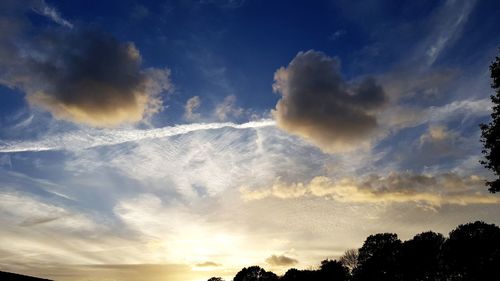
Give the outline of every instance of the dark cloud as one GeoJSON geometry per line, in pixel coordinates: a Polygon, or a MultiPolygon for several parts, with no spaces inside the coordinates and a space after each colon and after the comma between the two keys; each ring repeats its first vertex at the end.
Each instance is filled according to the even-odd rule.
{"type": "Polygon", "coordinates": [[[278,255],[273,255],[266,259],[266,261],[267,263],[273,266],[288,266],[293,265],[298,263],[298,260],[288,257],[284,255],[276,256],[278,255]]]}
{"type": "Polygon", "coordinates": [[[273,113],[279,127],[291,133],[304,137],[327,152],[335,152],[344,149],[348,149],[367,141],[368,137],[373,133],[378,126],[376,115],[386,103],[387,99],[384,91],[373,78],[366,78],[358,82],[350,82],[345,80],[340,73],[340,62],[335,58],[330,57],[320,52],[311,50],[306,52],[299,52],[286,68],[282,67],[275,74],[273,87],[274,91],[279,93],[282,97],[278,102],[273,113]]]}
{"type": "MultiPolygon", "coordinates": [[[[67,24],[52,26],[42,29],[31,26],[22,13],[13,13],[0,19],[1,38],[0,49],[0,83],[9,87],[19,89],[24,92],[30,104],[46,109],[58,118],[100,127],[111,126],[139,121],[161,110],[162,104],[160,93],[171,88],[168,70],[158,69],[142,69],[141,64],[141,56],[133,43],[119,41],[110,35],[93,28],[66,28],[67,24]]],[[[62,18],[49,7],[46,10],[52,20],[61,22],[62,18]]],[[[24,12],[29,13],[31,9],[24,12]]]]}

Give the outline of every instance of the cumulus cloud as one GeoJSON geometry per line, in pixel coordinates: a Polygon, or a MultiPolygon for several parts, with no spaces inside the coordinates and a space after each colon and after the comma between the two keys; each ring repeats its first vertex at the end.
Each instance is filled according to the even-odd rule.
{"type": "Polygon", "coordinates": [[[282,67],[275,72],[273,90],[282,96],[272,113],[279,127],[291,133],[303,137],[318,146],[326,152],[335,152],[352,148],[357,145],[367,143],[371,134],[378,128],[377,115],[386,103],[387,99],[383,88],[372,78],[366,78],[358,82],[345,81],[340,72],[340,62],[335,58],[330,57],[320,52],[311,50],[306,52],[299,52],[287,67],[282,67]]]}
{"type": "MultiPolygon", "coordinates": [[[[57,118],[99,127],[106,127],[141,121],[162,109],[161,93],[172,88],[169,77],[170,73],[168,69],[142,69],[141,54],[132,42],[121,42],[109,34],[97,30],[76,27],[71,29],[51,28],[41,30],[21,24],[27,21],[21,13],[1,21],[12,23],[0,25],[2,32],[7,31],[0,44],[0,84],[20,90],[26,94],[26,98],[30,104],[47,110],[57,118]],[[32,31],[37,32],[38,36],[27,36],[32,31]]],[[[45,5],[35,10],[63,25],[68,25],[55,10],[45,5]]]]}
{"type": "Polygon", "coordinates": [[[266,261],[267,263],[273,266],[288,266],[293,265],[298,263],[298,260],[282,255],[276,256],[278,255],[273,255],[266,259],[266,261]]]}
{"type": "Polygon", "coordinates": [[[370,175],[363,179],[345,178],[337,180],[322,176],[313,178],[309,183],[295,183],[287,184],[278,179],[271,187],[257,189],[241,188],[242,197],[246,200],[257,200],[269,197],[284,199],[298,198],[307,196],[314,197],[322,197],[345,203],[404,203],[413,202],[424,206],[437,207],[448,204],[458,205],[481,204],[500,204],[500,198],[477,192],[485,181],[474,175],[466,177],[451,173],[432,175],[405,173],[392,173],[386,176],[370,175]]]}
{"type": "Polygon", "coordinates": [[[200,118],[200,114],[196,112],[195,111],[199,108],[201,104],[201,99],[197,96],[196,96],[189,98],[184,107],[184,118],[187,120],[195,120],[200,118]]]}

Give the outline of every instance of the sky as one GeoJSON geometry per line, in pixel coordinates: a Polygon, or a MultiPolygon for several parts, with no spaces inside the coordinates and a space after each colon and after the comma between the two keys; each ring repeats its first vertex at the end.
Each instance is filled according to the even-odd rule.
{"type": "Polygon", "coordinates": [[[154,1],[106,1],[4,0],[0,2],[0,249],[0,270],[62,280],[139,280],[200,281],[216,275],[229,279],[244,266],[257,265],[281,274],[289,268],[312,268],[327,258],[339,258],[347,249],[360,247],[367,235],[384,232],[397,233],[402,240],[428,229],[446,234],[458,224],[479,220],[500,225],[500,196],[488,193],[484,182],[493,175],[481,165],[480,123],[488,122],[491,111],[489,66],[500,48],[500,2],[493,0],[391,1],[178,0],[154,1]]]}

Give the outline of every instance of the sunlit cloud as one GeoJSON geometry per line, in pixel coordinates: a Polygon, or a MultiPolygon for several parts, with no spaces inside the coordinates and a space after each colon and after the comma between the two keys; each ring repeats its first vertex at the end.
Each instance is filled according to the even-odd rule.
{"type": "MultiPolygon", "coordinates": [[[[28,20],[22,14],[8,19],[18,24],[19,28],[13,29],[8,26],[0,26],[5,34],[0,43],[0,83],[4,86],[22,91],[30,104],[48,111],[56,118],[97,127],[111,127],[126,123],[135,123],[146,119],[162,110],[162,94],[172,90],[173,86],[170,80],[170,70],[166,68],[143,68],[140,52],[132,42],[122,42],[106,32],[95,29],[79,27],[63,30],[52,28],[37,32],[38,36],[26,36],[35,27],[27,28],[22,22],[28,20]],[[15,47],[22,44],[23,48],[15,47]],[[8,32],[2,29],[11,29],[8,32]]],[[[57,12],[42,1],[34,10],[65,26],[73,27],[70,23],[61,18],[57,12]]]]}
{"type": "Polygon", "coordinates": [[[242,197],[247,200],[257,200],[269,197],[274,197],[284,199],[291,199],[309,196],[326,198],[345,203],[414,203],[432,207],[437,207],[450,204],[457,205],[484,204],[495,204],[500,203],[500,198],[476,192],[484,185],[484,181],[477,176],[461,177],[454,174],[426,175],[416,175],[405,173],[394,173],[384,177],[371,175],[362,180],[350,178],[335,180],[322,176],[313,178],[309,183],[297,183],[287,184],[278,179],[271,187],[252,190],[245,187],[241,188],[242,197]]]}

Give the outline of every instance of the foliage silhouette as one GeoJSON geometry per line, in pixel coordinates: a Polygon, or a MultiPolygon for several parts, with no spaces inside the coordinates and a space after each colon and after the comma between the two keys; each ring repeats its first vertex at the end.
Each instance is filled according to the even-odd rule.
{"type": "Polygon", "coordinates": [[[357,266],[358,264],[358,250],[356,249],[349,249],[345,251],[345,252],[340,258],[339,260],[344,266],[348,268],[351,273],[357,266]]]}
{"type": "Polygon", "coordinates": [[[500,272],[498,268],[500,264],[500,230],[497,226],[480,222],[475,222],[459,226],[451,232],[449,237],[443,245],[442,254],[442,259],[444,270],[444,274],[448,277],[447,280],[467,280],[471,281],[500,280],[500,272]]]}
{"type": "Polygon", "coordinates": [[[207,280],[209,281],[225,281],[220,277],[213,277],[209,279],[207,280]]]}
{"type": "Polygon", "coordinates": [[[487,124],[479,124],[482,132],[481,139],[483,146],[482,154],[483,152],[485,159],[480,162],[495,174],[496,178],[495,180],[485,182],[489,187],[489,191],[493,193],[500,191],[500,57],[496,57],[495,61],[490,65],[491,77],[493,81],[491,85],[495,92],[491,97],[493,105],[491,116],[491,122],[487,124]]]}
{"type": "MultiPolygon", "coordinates": [[[[275,274],[257,266],[244,268],[236,274],[232,281],[379,281],[500,281],[500,275],[500,228],[492,224],[477,221],[472,223],[461,225],[451,231],[448,239],[438,233],[430,231],[417,234],[411,239],[404,242],[398,239],[396,234],[386,233],[370,235],[359,250],[349,250],[338,260],[323,260],[317,270],[301,270],[293,268],[288,270],[283,276],[279,277],[275,274]],[[346,262],[347,256],[350,262],[346,262]]],[[[208,281],[223,281],[219,278],[214,277],[208,281]]]]}
{"type": "Polygon", "coordinates": [[[381,233],[383,234],[370,235],[365,241],[363,245],[359,250],[358,261],[358,265],[356,269],[353,273],[354,280],[390,281],[394,281],[398,280],[396,271],[397,257],[402,242],[398,238],[396,234],[388,233],[381,233]]]}
{"type": "Polygon", "coordinates": [[[402,244],[397,258],[399,265],[399,275],[401,281],[418,280],[440,280],[441,276],[440,267],[441,263],[440,258],[440,251],[445,239],[441,234],[429,231],[414,236],[413,239],[406,241],[402,244]]]}
{"type": "Polygon", "coordinates": [[[240,272],[237,273],[233,280],[236,281],[277,281],[279,277],[275,274],[271,272],[266,271],[258,266],[252,266],[247,268],[243,268],[240,272]]]}

